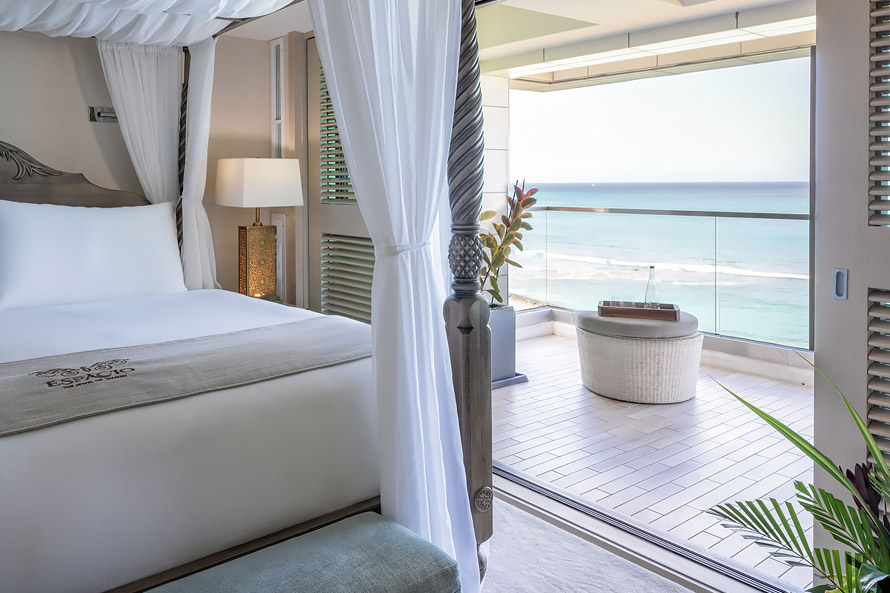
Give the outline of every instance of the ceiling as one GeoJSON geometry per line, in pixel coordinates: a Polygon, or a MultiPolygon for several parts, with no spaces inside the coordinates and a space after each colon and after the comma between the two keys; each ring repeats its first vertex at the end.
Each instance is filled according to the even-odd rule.
{"type": "Polygon", "coordinates": [[[589,21],[511,5],[507,2],[490,5],[477,9],[477,34],[480,47],[480,58],[499,57],[538,48],[555,43],[562,43],[586,38],[596,34],[598,28],[596,23],[589,21]],[[486,52],[494,55],[486,57],[486,52]]]}
{"type": "Polygon", "coordinates": [[[300,32],[313,31],[313,25],[308,3],[304,0],[264,17],[254,20],[228,31],[223,35],[267,41],[282,37],[293,31],[300,32]]]}
{"type": "Polygon", "coordinates": [[[481,60],[489,60],[524,52],[610,35],[759,7],[784,3],[788,0],[505,0],[478,8],[480,55],[481,60]],[[515,27],[510,9],[521,9],[523,18],[519,21],[512,36],[506,36],[503,31],[515,27]],[[534,28],[536,20],[543,25],[534,28]]]}
{"type": "MultiPolygon", "coordinates": [[[[537,49],[556,46],[650,27],[663,25],[751,8],[784,3],[789,0],[504,0],[480,7],[477,11],[481,60],[489,60],[537,49]]],[[[281,37],[292,31],[310,32],[313,28],[308,2],[302,0],[270,15],[254,20],[229,31],[225,35],[266,41],[281,37]]]]}

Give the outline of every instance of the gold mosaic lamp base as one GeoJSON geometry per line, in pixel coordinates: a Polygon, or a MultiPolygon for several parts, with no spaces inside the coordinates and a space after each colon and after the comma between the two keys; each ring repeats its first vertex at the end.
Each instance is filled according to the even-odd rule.
{"type": "Polygon", "coordinates": [[[239,227],[239,292],[246,295],[261,298],[277,299],[277,265],[276,226],[269,226],[255,225],[239,227]]]}

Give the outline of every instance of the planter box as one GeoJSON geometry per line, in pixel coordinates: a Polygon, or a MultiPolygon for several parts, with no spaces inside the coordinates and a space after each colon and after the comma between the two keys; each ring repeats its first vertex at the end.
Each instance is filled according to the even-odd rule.
{"type": "Polygon", "coordinates": [[[516,312],[512,306],[500,306],[490,308],[491,314],[489,324],[491,332],[491,355],[492,389],[529,381],[525,375],[517,373],[515,368],[516,336],[516,312]]]}

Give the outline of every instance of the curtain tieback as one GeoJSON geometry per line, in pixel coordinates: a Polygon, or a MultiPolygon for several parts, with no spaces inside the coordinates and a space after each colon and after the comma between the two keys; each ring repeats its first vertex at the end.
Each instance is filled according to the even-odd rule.
{"type": "Polygon", "coordinates": [[[397,256],[402,254],[419,250],[423,249],[429,246],[431,242],[420,243],[399,245],[394,246],[391,250],[390,255],[397,256]]]}

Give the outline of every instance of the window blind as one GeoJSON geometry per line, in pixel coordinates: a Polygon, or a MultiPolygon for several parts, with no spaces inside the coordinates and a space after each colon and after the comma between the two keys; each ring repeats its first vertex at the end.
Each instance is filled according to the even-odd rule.
{"type": "Polygon", "coordinates": [[[873,1],[871,16],[871,97],[870,164],[871,170],[869,178],[871,182],[869,205],[869,224],[873,226],[890,226],[890,0],[873,1]]]}
{"type": "Polygon", "coordinates": [[[868,386],[868,426],[881,451],[890,459],[890,290],[869,289],[869,332],[868,343],[869,347],[868,386]]]}
{"type": "Polygon", "coordinates": [[[355,201],[355,196],[349,175],[339,133],[329,90],[326,83],[323,69],[319,65],[320,89],[320,133],[321,197],[322,201],[355,201]]]}
{"type": "Polygon", "coordinates": [[[335,314],[344,316],[368,323],[371,319],[371,290],[375,260],[373,244],[370,239],[364,238],[322,234],[321,299],[321,309],[323,313],[335,314]]]}

